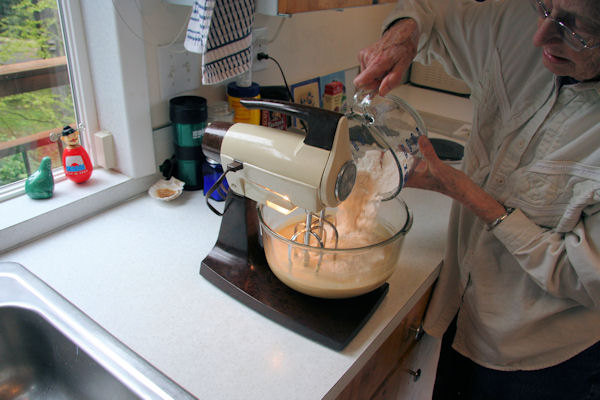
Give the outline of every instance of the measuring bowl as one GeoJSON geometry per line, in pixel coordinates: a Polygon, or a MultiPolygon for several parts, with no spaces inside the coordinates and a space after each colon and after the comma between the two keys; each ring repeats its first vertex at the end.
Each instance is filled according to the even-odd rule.
{"type": "MultiPolygon", "coordinates": [[[[404,201],[398,197],[380,203],[371,232],[348,232],[340,234],[337,248],[332,248],[334,239],[330,233],[324,247],[309,245],[290,240],[294,226],[304,220],[305,216],[304,210],[297,209],[287,216],[263,205],[258,205],[258,214],[265,255],[271,271],[285,284],[296,291],[312,296],[324,298],[347,298],[367,293],[381,286],[393,272],[398,262],[404,238],[412,226],[412,216],[404,201]],[[360,236],[360,244],[354,247],[345,247],[357,241],[350,237],[356,235],[360,236]]],[[[338,208],[326,209],[327,219],[336,224],[338,208]]]]}

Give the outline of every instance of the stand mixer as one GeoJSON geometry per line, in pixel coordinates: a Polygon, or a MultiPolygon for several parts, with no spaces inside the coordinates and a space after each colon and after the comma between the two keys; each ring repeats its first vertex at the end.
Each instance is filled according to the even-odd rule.
{"type": "MultiPolygon", "coordinates": [[[[327,292],[305,290],[275,268],[272,241],[282,240],[265,221],[266,210],[276,210],[276,215],[302,215],[293,224],[293,232],[286,238],[287,262],[291,269],[293,252],[299,249],[305,269],[318,275],[324,255],[320,253],[314,258],[313,251],[324,252],[326,260],[342,260],[349,249],[338,249],[339,236],[333,210],[349,196],[356,182],[357,170],[355,159],[358,142],[351,139],[348,117],[340,113],[292,103],[249,99],[240,101],[245,107],[285,113],[305,122],[306,132],[286,131],[245,123],[213,122],[205,130],[202,146],[206,157],[223,165],[224,173],[207,193],[206,202],[210,209],[223,217],[217,244],[202,262],[200,274],[233,297],[275,321],[326,346],[339,350],[345,347],[373,313],[387,292],[388,285],[385,281],[391,272],[372,286],[332,296],[320,295],[327,292]],[[210,203],[210,194],[219,187],[226,177],[229,187],[223,213],[219,211],[210,203]]],[[[398,248],[390,253],[394,265],[402,238],[413,222],[404,204],[405,219],[394,229],[395,235],[382,242],[387,246],[391,243],[398,248]]],[[[362,132],[359,142],[377,147],[382,138],[369,137],[362,132]]]]}
{"type": "MultiPolygon", "coordinates": [[[[321,247],[325,247],[324,226],[329,226],[336,236],[335,226],[325,218],[323,211],[325,207],[334,207],[347,198],[353,188],[356,177],[356,167],[351,153],[347,119],[341,114],[321,109],[289,103],[254,100],[241,100],[246,108],[260,108],[270,111],[283,112],[303,120],[309,125],[306,134],[290,131],[282,131],[257,125],[247,124],[215,123],[206,130],[203,140],[203,149],[206,157],[227,166],[223,178],[227,175],[229,187],[237,194],[273,208],[287,215],[297,207],[307,210],[304,222],[297,227],[294,239],[308,244],[315,239],[321,247]]],[[[208,203],[210,208],[216,210],[208,203]]]]}

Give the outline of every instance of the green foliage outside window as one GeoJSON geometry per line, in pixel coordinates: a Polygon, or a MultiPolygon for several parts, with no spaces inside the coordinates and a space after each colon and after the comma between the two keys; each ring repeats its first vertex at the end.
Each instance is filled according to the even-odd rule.
{"type": "MultiPolygon", "coordinates": [[[[64,55],[64,48],[57,10],[56,0],[3,0],[0,6],[0,65],[56,57],[64,55]]],[[[75,121],[73,104],[70,87],[66,85],[41,90],[0,97],[0,143],[13,140],[40,132],[56,129],[75,121]]],[[[26,178],[27,174],[22,153],[0,158],[0,186],[26,178]]],[[[28,151],[27,156],[32,171],[37,168],[41,159],[47,155],[51,156],[53,167],[59,167],[61,163],[56,144],[28,151]]]]}

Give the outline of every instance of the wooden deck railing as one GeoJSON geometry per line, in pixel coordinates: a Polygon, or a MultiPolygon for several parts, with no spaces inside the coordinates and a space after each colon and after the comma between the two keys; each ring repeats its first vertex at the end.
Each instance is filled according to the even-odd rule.
{"type": "Polygon", "coordinates": [[[36,60],[12,64],[0,65],[0,97],[43,89],[55,87],[69,84],[66,56],[36,60]]]}

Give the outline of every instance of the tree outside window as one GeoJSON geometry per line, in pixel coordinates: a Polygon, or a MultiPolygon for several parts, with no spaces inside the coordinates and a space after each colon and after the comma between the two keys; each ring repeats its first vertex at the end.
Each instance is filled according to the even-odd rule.
{"type": "Polygon", "coordinates": [[[41,159],[46,156],[51,156],[54,169],[61,166],[60,148],[58,144],[49,141],[49,134],[53,131],[60,131],[65,124],[76,124],[72,95],[68,78],[64,45],[56,0],[3,0],[0,4],[0,186],[24,179],[39,166],[41,159]]]}

